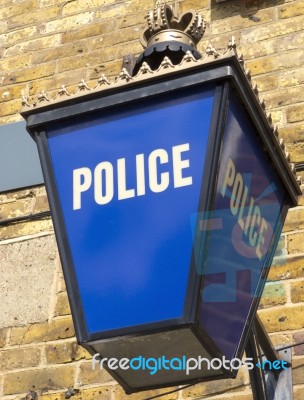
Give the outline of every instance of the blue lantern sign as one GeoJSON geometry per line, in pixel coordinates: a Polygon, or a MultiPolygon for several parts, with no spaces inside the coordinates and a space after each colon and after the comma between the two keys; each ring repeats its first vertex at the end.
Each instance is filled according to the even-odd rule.
{"type": "Polygon", "coordinates": [[[198,209],[215,90],[213,86],[203,91],[184,91],[179,97],[167,95],[157,100],[142,101],[141,106],[124,106],[105,115],[96,114],[73,124],[60,123],[48,128],[46,133],[59,196],[72,255],[88,333],[105,332],[151,324],[183,318],[183,314],[193,243],[190,215],[198,209]]]}
{"type": "Polygon", "coordinates": [[[142,65],[137,76],[127,82],[106,85],[86,93],[24,109],[28,129],[37,142],[41,160],[78,341],[100,361],[128,392],[166,386],[235,376],[237,371],[232,364],[218,366],[212,361],[216,358],[230,361],[242,355],[288,208],[296,204],[299,188],[269,123],[233,50],[216,59],[201,61],[184,59],[179,69],[162,64],[157,73],[145,71],[142,65]]]}

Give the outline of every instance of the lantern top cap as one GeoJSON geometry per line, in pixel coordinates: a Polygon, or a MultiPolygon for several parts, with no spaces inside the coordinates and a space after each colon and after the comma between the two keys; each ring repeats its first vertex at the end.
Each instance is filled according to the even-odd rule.
{"type": "Polygon", "coordinates": [[[197,44],[204,35],[206,25],[201,15],[200,15],[194,9],[186,12],[180,16],[178,12],[178,6],[177,2],[172,5],[165,4],[161,1],[157,1],[154,9],[148,11],[147,18],[148,27],[143,32],[141,36],[141,44],[145,48],[160,42],[167,41],[177,41],[196,47],[197,44]]]}

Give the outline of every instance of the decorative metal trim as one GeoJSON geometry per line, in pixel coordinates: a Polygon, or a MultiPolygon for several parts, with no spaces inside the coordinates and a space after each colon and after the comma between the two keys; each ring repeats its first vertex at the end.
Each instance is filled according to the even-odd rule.
{"type": "Polygon", "coordinates": [[[205,55],[208,56],[213,56],[215,58],[219,57],[220,55],[216,50],[211,44],[209,44],[205,52],[205,55]]]}
{"type": "MultiPolygon", "coordinates": [[[[83,78],[79,83],[76,90],[72,93],[69,92],[66,85],[62,85],[53,98],[49,98],[47,92],[42,90],[38,96],[32,98],[24,96],[22,98],[22,113],[34,108],[37,109],[41,107],[49,106],[51,104],[64,101],[68,98],[86,96],[88,91],[93,92],[103,91],[113,87],[128,84],[145,79],[153,78],[171,73],[175,70],[182,70],[189,69],[194,66],[205,65],[214,62],[215,59],[219,60],[228,58],[233,55],[237,56],[234,36],[232,37],[229,42],[226,49],[223,54],[218,53],[210,43],[205,51],[205,56],[201,59],[196,59],[190,51],[187,51],[180,64],[174,65],[168,57],[165,57],[159,68],[155,71],[152,70],[147,63],[144,63],[137,73],[133,78],[129,73],[126,68],[123,68],[118,76],[114,78],[114,82],[112,82],[103,74],[101,75],[96,84],[92,88],[83,78]]],[[[241,56],[238,60],[241,66],[243,64],[243,60],[241,56]]]]}
{"type": "Polygon", "coordinates": [[[264,100],[259,98],[257,85],[252,83],[250,71],[245,69],[243,55],[238,56],[236,48],[236,42],[234,37],[232,36],[229,41],[226,49],[222,54],[218,53],[211,44],[208,45],[204,55],[201,59],[196,59],[190,51],[187,51],[180,64],[174,66],[169,57],[165,57],[157,70],[153,71],[145,61],[134,78],[130,75],[126,68],[122,68],[122,70],[118,76],[114,78],[114,82],[110,82],[103,73],[94,87],[90,87],[84,79],[81,80],[74,93],[70,93],[64,84],[61,87],[53,98],[49,98],[47,92],[42,90],[38,96],[31,101],[28,97],[22,95],[22,108],[21,113],[25,113],[30,110],[43,108],[58,103],[66,101],[69,99],[85,96],[90,92],[97,93],[118,87],[132,84],[138,82],[165,76],[165,75],[174,73],[175,71],[179,72],[203,65],[206,66],[215,62],[233,57],[235,57],[242,69],[252,90],[255,94],[271,130],[276,138],[284,156],[296,180],[298,181],[294,164],[290,163],[290,155],[285,147],[283,139],[279,138],[277,126],[273,126],[271,114],[266,111],[266,104],[264,100]]]}

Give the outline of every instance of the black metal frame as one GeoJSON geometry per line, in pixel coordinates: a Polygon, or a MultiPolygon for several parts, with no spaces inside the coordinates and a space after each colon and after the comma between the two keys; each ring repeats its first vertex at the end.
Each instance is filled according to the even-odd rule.
{"type": "MultiPolygon", "coordinates": [[[[280,361],[282,357],[280,355],[273,346],[267,333],[258,315],[255,315],[254,321],[245,350],[248,357],[252,358],[254,366],[258,363],[262,364],[263,361],[262,356],[266,357],[266,360],[271,362],[280,361]],[[260,348],[263,352],[263,355],[260,354],[260,348]]],[[[249,372],[251,386],[254,400],[272,400],[274,395],[272,383],[269,385],[266,381],[265,371],[263,369],[253,368],[249,372]]],[[[279,382],[281,372],[284,370],[280,369],[271,371],[273,381],[279,382]]]]}
{"type": "MultiPolygon", "coordinates": [[[[181,93],[182,89],[193,88],[210,83],[216,84],[216,92],[203,180],[202,192],[209,194],[200,203],[200,210],[209,210],[214,200],[214,192],[208,190],[208,186],[214,187],[217,179],[218,163],[225,123],[228,100],[229,88],[233,87],[256,129],[257,133],[279,176],[289,195],[288,203],[283,206],[281,217],[284,222],[289,205],[296,205],[297,197],[300,193],[294,177],[274,135],[264,112],[260,105],[236,56],[224,59],[217,60],[209,64],[196,66],[184,71],[173,70],[171,74],[163,76],[155,75],[145,81],[136,82],[136,79],[123,86],[106,89],[97,93],[89,93],[83,96],[23,112],[27,122],[27,129],[37,143],[58,245],[76,333],[78,341],[90,351],[94,352],[93,342],[107,338],[128,335],[144,335],[169,330],[183,328],[187,326],[194,332],[201,342],[205,342],[210,353],[217,357],[221,354],[215,343],[211,339],[206,342],[206,335],[203,330],[198,328],[197,317],[198,304],[197,299],[202,286],[202,276],[196,276],[193,256],[187,292],[184,317],[179,319],[159,323],[145,324],[136,327],[119,329],[100,333],[89,334],[87,330],[81,303],[77,282],[70,251],[51,161],[45,129],[47,125],[90,114],[100,110],[104,111],[113,109],[122,105],[139,103],[144,99],[152,99],[162,94],[173,93],[181,93]]],[[[237,352],[236,357],[241,357],[248,339],[259,301],[258,296],[253,302],[237,352]]],[[[280,231],[276,229],[272,247],[262,274],[258,290],[261,290],[269,271],[270,265],[279,237],[280,231]]],[[[229,372],[225,370],[225,377],[235,377],[236,371],[229,372]]],[[[119,382],[120,380],[113,371],[109,371],[119,382]]],[[[127,391],[134,391],[121,382],[127,391]]],[[[193,380],[197,382],[207,380],[203,378],[193,380]]]]}
{"type": "MultiPolygon", "coordinates": [[[[262,370],[258,368],[254,368],[249,371],[252,392],[254,400],[267,400],[267,394],[265,389],[265,385],[264,376],[262,370]]],[[[246,347],[246,355],[253,359],[253,364],[255,365],[260,362],[258,351],[258,343],[255,326],[253,325],[251,329],[250,335],[246,347]]]]}

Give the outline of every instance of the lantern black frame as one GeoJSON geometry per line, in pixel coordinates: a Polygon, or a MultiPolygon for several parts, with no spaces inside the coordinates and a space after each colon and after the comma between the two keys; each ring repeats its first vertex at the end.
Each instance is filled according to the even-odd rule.
{"type": "MultiPolygon", "coordinates": [[[[27,129],[37,143],[58,245],[77,338],[79,342],[92,353],[96,353],[94,343],[101,340],[117,337],[131,337],[188,328],[209,351],[215,358],[222,354],[216,345],[198,325],[197,316],[199,294],[202,289],[203,277],[196,274],[193,260],[191,264],[184,316],[179,319],[141,325],[135,327],[118,329],[111,331],[89,334],[87,330],[70,249],[68,243],[63,216],[57,192],[45,129],[47,125],[90,115],[97,111],[112,110],[128,104],[135,104],[167,93],[180,94],[182,90],[212,84],[216,86],[203,181],[202,191],[206,194],[200,205],[202,210],[211,210],[215,194],[207,188],[215,186],[218,170],[218,162],[225,125],[229,93],[233,90],[256,129],[257,134],[289,196],[289,202],[282,207],[281,218],[283,223],[289,207],[297,204],[297,197],[300,193],[298,186],[263,110],[236,56],[233,55],[224,59],[216,59],[212,62],[196,65],[184,70],[173,69],[171,74],[156,74],[145,80],[138,81],[134,80],[125,85],[110,88],[94,93],[87,92],[85,95],[21,112],[27,122],[27,129]]],[[[241,358],[244,351],[259,301],[257,296],[253,302],[235,357],[241,358]]],[[[258,289],[261,292],[266,279],[281,231],[274,232],[273,244],[267,258],[258,289]]],[[[170,382],[170,386],[226,377],[235,377],[237,372],[224,370],[216,377],[201,378],[180,382],[170,382]]],[[[149,386],[132,389],[114,370],[108,370],[128,393],[152,388],[149,386]]],[[[153,387],[166,387],[169,383],[164,383],[153,387]]]]}

